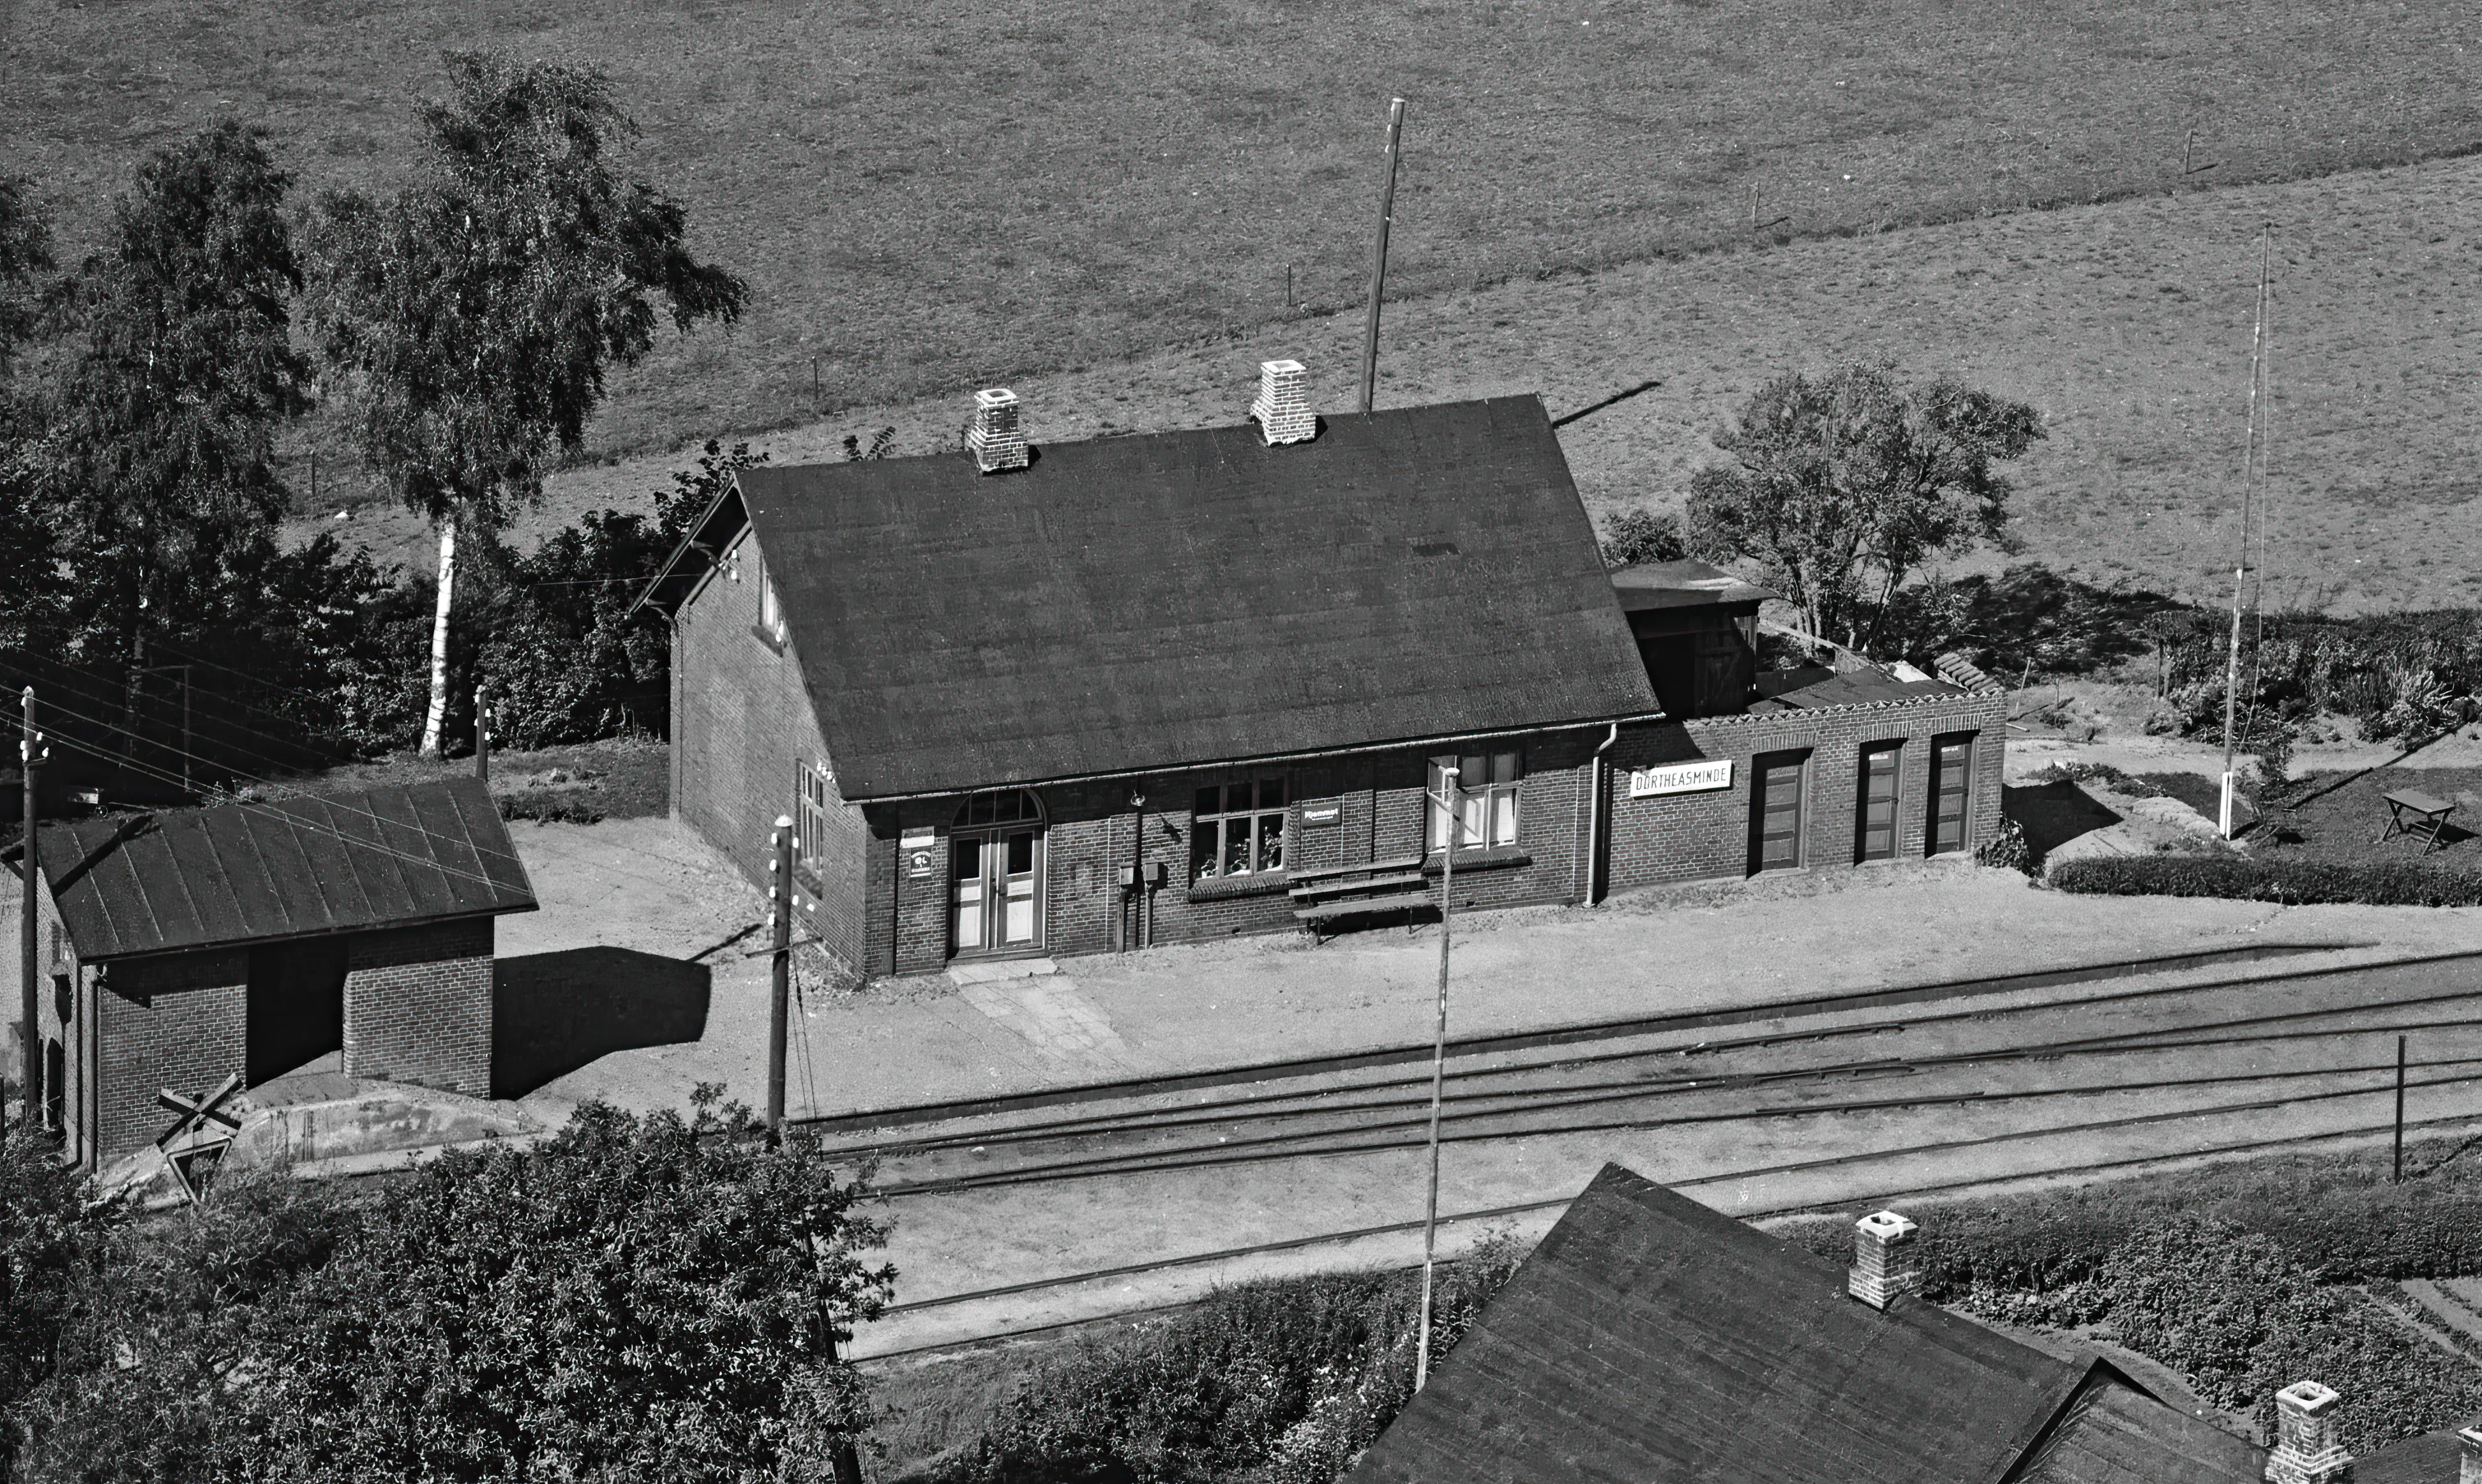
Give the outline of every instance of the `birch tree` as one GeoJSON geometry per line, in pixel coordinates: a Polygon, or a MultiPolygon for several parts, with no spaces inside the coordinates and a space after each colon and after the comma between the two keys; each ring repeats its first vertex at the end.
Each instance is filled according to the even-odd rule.
{"type": "Polygon", "coordinates": [[[435,525],[439,557],[422,753],[438,754],[447,702],[447,657],[460,533],[493,534],[538,499],[554,462],[580,447],[610,370],[642,359],[666,313],[681,333],[706,319],[736,320],[748,295],[744,281],[688,252],[686,210],[650,184],[626,178],[620,165],[637,132],[598,70],[469,54],[449,55],[450,93],[422,107],[427,151],[416,178],[391,199],[333,192],[322,200],[316,242],[312,323],[337,392],[352,408],[359,449],[400,500],[435,525]]]}
{"type": "Polygon", "coordinates": [[[2007,500],[2013,487],[1995,468],[2023,455],[2045,433],[2038,411],[1942,378],[1906,386],[1888,365],[1863,362],[1816,378],[1794,372],[1765,384],[1714,440],[1734,462],[1696,471],[1686,507],[1688,545],[1703,556],[1749,560],[1802,613],[1808,633],[1866,650],[1898,586],[1932,558],[1961,554],[1984,540],[2009,545],[2007,500]]]}

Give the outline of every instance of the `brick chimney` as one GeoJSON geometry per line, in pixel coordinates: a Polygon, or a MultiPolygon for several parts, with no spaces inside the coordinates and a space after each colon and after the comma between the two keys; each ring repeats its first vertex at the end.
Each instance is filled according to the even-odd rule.
{"type": "Polygon", "coordinates": [[[1250,413],[1260,422],[1265,441],[1270,446],[1309,440],[1315,434],[1315,420],[1307,402],[1305,367],[1298,361],[1288,359],[1262,362],[1259,392],[1250,413]]]}
{"type": "MultiPolygon", "coordinates": [[[[2353,1460],[2337,1440],[2334,1412],[2339,1400],[2338,1393],[2315,1381],[2301,1381],[2277,1392],[2277,1440],[2263,1471],[2268,1484],[2350,1484],[2353,1460]]],[[[2471,1471],[2471,1443],[2467,1443],[2467,1471],[2471,1471]]]]}
{"type": "Polygon", "coordinates": [[[2458,1434],[2461,1454],[2459,1484],[2482,1484],[2482,1422],[2460,1430],[2458,1434]]]}
{"type": "Polygon", "coordinates": [[[1915,1223],[1892,1211],[1881,1211],[1862,1218],[1856,1226],[1856,1253],[1847,1286],[1851,1295],[1882,1311],[1898,1295],[1917,1291],[1922,1278],[1915,1241],[1918,1229],[1915,1223]]]}
{"type": "Polygon", "coordinates": [[[967,447],[974,453],[982,473],[1027,467],[1030,456],[1019,425],[1019,401],[1013,391],[1006,388],[990,388],[975,392],[975,412],[966,437],[967,447]]]}

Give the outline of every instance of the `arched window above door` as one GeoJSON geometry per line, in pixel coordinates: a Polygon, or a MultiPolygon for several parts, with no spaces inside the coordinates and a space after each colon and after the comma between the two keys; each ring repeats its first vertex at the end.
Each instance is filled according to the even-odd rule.
{"type": "Polygon", "coordinates": [[[1041,823],[1043,817],[1039,802],[1025,789],[973,795],[959,810],[954,820],[954,828],[962,830],[1017,823],[1041,823]]]}

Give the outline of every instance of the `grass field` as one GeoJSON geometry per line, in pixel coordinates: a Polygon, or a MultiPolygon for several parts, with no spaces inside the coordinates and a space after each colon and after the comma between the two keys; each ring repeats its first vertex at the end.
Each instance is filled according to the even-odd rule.
{"type": "MultiPolygon", "coordinates": [[[[2482,344],[2477,235],[2482,235],[2482,159],[2467,158],[2282,184],[2079,206],[1528,280],[1391,305],[1386,327],[1380,404],[1540,390],[1555,416],[1652,378],[1662,385],[1563,429],[1563,440],[1590,508],[1677,507],[1692,468],[1717,457],[1707,436],[1758,383],[1778,370],[1881,353],[2030,400],[2049,417],[2051,436],[2015,469],[2028,558],[2214,602],[2228,599],[2248,371],[2257,228],[2271,221],[2277,233],[2267,600],[2359,609],[2482,601],[2482,397],[2473,347],[2482,344]]],[[[1035,440],[1241,421],[1258,358],[1296,354],[1310,366],[1320,408],[1349,410],[1360,317],[1347,310],[1086,369],[1017,380],[1035,440]]],[[[841,435],[894,424],[904,453],[950,445],[969,399],[953,394],[868,407],[759,440],[782,461],[832,457],[841,435]]],[[[604,504],[641,507],[678,459],[658,454],[562,476],[545,519],[604,504]]],[[[424,553],[420,530],[374,510],[356,528],[403,559],[424,553]]]]}
{"type": "Polygon", "coordinates": [[[1410,298],[1748,240],[1752,190],[1772,235],[1816,236],[2054,202],[2294,177],[2471,149],[2482,130],[2471,76],[2482,10],[2374,0],[1694,0],[1624,5],[1597,0],[1347,0],[1309,7],[1264,0],[1011,0],[748,4],[513,0],[0,0],[0,168],[36,173],[61,213],[71,256],[90,248],[136,156],[226,113],[265,122],[307,190],[383,180],[408,159],[414,95],[435,86],[442,47],[480,44],[606,66],[646,131],[642,166],[691,204],[700,248],[752,278],[758,300],[740,330],[674,344],[617,387],[594,442],[608,452],[669,446],[717,429],[783,426],[812,413],[812,362],[828,410],[1109,359],[1286,316],[1286,287],[1314,309],[1355,303],[1362,291],[1386,97],[1412,99],[1390,286],[1410,298]]]}

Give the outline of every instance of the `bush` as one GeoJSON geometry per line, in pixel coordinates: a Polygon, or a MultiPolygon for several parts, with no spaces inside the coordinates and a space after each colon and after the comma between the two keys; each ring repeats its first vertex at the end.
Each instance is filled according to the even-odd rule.
{"type": "MultiPolygon", "coordinates": [[[[1031,1371],[977,1441],[924,1471],[939,1484],[1065,1484],[1071,1480],[1196,1481],[1251,1479],[1254,1484],[1331,1484],[1376,1438],[1411,1396],[1420,1282],[1418,1272],[1339,1274],[1250,1284],[1219,1291],[1203,1303],[1113,1341],[1091,1340],[1031,1371]]],[[[1512,1242],[1499,1241],[1439,1271],[1434,1309],[1433,1361],[1446,1353],[1512,1273],[1520,1255],[1512,1242]]]]}
{"type": "Polygon", "coordinates": [[[2036,864],[2031,846],[2020,824],[2016,819],[2004,819],[1997,835],[1975,850],[1977,863],[1987,866],[2018,870],[2030,875],[2035,874],[2036,864]]]}
{"type": "Polygon", "coordinates": [[[1610,519],[1600,550],[1608,568],[1617,569],[1643,563],[1679,561],[1688,555],[1679,518],[1673,514],[1633,510],[1621,513],[1610,519]]]}
{"type": "Polygon", "coordinates": [[[2423,865],[2415,861],[2354,862],[2309,860],[2268,860],[2223,854],[2167,854],[2147,856],[2087,858],[2060,863],[2049,875],[2050,884],[2061,890],[2088,894],[2191,896],[2263,901],[2294,905],[2324,903],[2441,907],[2482,906],[2482,873],[2423,865]]]}

